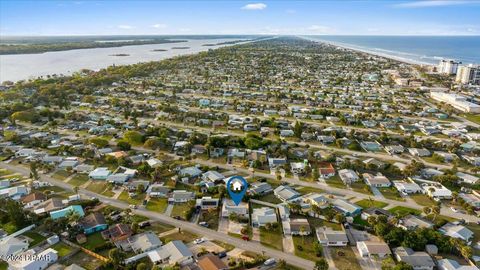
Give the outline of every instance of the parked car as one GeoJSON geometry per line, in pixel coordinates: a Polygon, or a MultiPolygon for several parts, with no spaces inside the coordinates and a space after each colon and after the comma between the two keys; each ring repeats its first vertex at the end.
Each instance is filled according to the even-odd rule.
{"type": "Polygon", "coordinates": [[[209,227],[209,224],[207,222],[203,221],[201,222],[198,223],[198,224],[203,227],[209,227]]]}
{"type": "Polygon", "coordinates": [[[137,209],[137,205],[131,204],[129,206],[130,209],[137,209]]]}
{"type": "Polygon", "coordinates": [[[271,258],[269,259],[268,259],[264,262],[264,266],[271,266],[275,264],[276,264],[276,260],[275,258],[271,258]]]}
{"type": "Polygon", "coordinates": [[[194,240],[194,244],[200,244],[206,241],[204,240],[206,239],[200,238],[194,240]]]}
{"type": "Polygon", "coordinates": [[[223,258],[227,256],[227,253],[223,251],[223,252],[218,253],[218,257],[221,258],[223,258]]]}
{"type": "Polygon", "coordinates": [[[140,228],[143,228],[151,226],[151,225],[149,221],[142,221],[144,222],[140,222],[139,225],[140,228]]]}

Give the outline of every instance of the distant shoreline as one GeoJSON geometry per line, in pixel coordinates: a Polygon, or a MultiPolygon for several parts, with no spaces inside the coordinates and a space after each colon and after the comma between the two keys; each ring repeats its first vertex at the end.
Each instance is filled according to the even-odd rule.
{"type": "Polygon", "coordinates": [[[377,52],[370,50],[356,47],[355,45],[347,44],[343,43],[324,40],[319,40],[313,39],[306,37],[300,37],[314,42],[321,43],[323,43],[334,46],[340,47],[346,49],[364,53],[372,55],[386,58],[408,64],[426,66],[434,66],[434,64],[406,58],[393,55],[385,53],[377,52]]]}

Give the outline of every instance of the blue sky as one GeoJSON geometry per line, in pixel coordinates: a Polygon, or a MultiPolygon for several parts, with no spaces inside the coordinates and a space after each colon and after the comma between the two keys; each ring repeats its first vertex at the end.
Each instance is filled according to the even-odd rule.
{"type": "Polygon", "coordinates": [[[19,1],[0,0],[0,35],[91,35],[192,34],[278,34],[393,35],[480,35],[480,1],[473,0],[465,1],[460,0],[454,1],[440,0],[424,1],[289,1],[120,1],[19,1]]]}

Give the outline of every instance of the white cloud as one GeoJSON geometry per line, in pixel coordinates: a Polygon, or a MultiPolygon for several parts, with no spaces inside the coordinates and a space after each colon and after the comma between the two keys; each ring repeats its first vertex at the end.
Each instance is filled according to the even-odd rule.
{"type": "Polygon", "coordinates": [[[248,10],[262,10],[266,8],[267,6],[266,4],[262,3],[251,3],[253,4],[248,4],[242,7],[241,9],[248,10]]]}
{"type": "Polygon", "coordinates": [[[130,30],[136,28],[130,25],[118,25],[117,28],[125,30],[130,30]]]}
{"type": "Polygon", "coordinates": [[[423,1],[415,1],[402,3],[393,5],[394,7],[405,8],[414,8],[431,7],[452,6],[456,5],[475,4],[479,4],[480,2],[480,1],[468,1],[456,0],[458,1],[452,0],[427,0],[423,1]]]}
{"type": "Polygon", "coordinates": [[[287,9],[286,12],[288,14],[295,14],[296,12],[296,10],[292,9],[287,9]]]}
{"type": "Polygon", "coordinates": [[[165,24],[155,24],[151,26],[151,27],[159,29],[163,29],[167,28],[167,25],[165,24]]]}
{"type": "Polygon", "coordinates": [[[317,33],[327,33],[331,32],[332,29],[331,28],[327,26],[317,25],[312,25],[307,28],[308,32],[309,31],[317,33]]]}

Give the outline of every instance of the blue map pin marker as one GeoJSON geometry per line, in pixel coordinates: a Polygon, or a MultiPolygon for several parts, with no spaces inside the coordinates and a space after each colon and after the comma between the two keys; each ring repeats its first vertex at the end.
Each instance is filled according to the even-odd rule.
{"type": "Polygon", "coordinates": [[[242,177],[240,176],[232,176],[227,183],[227,191],[228,191],[231,198],[236,205],[239,205],[243,198],[247,190],[248,185],[247,181],[242,177]]]}

